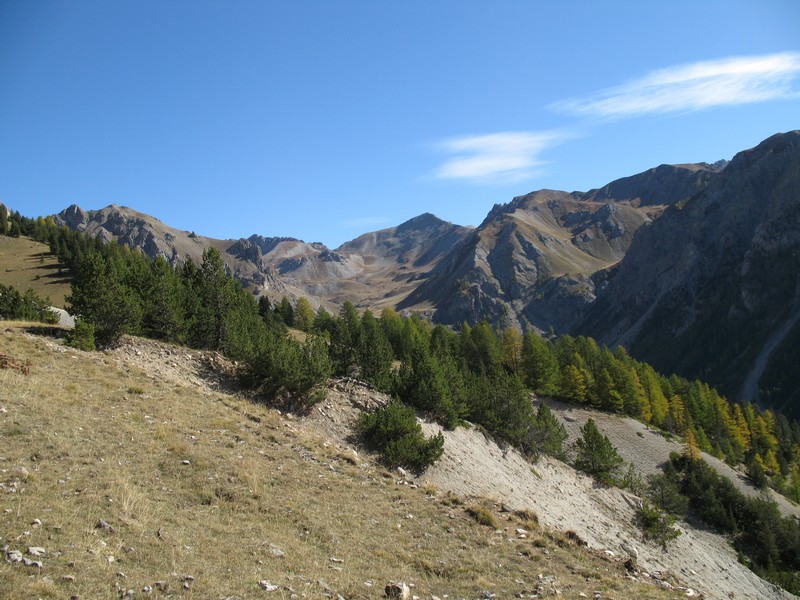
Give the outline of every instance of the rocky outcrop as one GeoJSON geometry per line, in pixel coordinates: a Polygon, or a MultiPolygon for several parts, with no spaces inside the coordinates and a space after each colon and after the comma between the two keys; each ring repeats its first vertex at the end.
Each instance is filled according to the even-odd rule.
{"type": "Polygon", "coordinates": [[[659,216],[666,207],[681,201],[705,186],[718,169],[704,163],[698,165],[662,166],[638,175],[613,182],[603,188],[585,193],[544,190],[518,197],[506,205],[495,205],[479,228],[461,242],[401,304],[400,308],[412,309],[416,306],[435,306],[434,320],[451,325],[488,319],[498,325],[545,331],[552,327],[557,332],[567,331],[583,318],[585,312],[594,301],[605,280],[604,272],[620,261],[627,251],[637,230],[659,216]]]}
{"type": "Polygon", "coordinates": [[[326,304],[335,306],[349,300],[360,306],[369,306],[375,309],[396,304],[472,229],[445,222],[428,213],[410,220],[400,226],[366,234],[333,250],[320,243],[309,243],[290,237],[267,237],[256,234],[236,240],[219,240],[172,228],[150,216],[122,206],[112,205],[100,210],[86,211],[74,204],[54,217],[57,223],[111,241],[119,242],[153,257],[162,256],[175,266],[190,259],[199,264],[206,248],[213,246],[221,250],[228,271],[254,292],[278,299],[285,294],[291,299],[306,295],[314,305],[326,304]]]}
{"type": "Polygon", "coordinates": [[[181,231],[168,226],[157,219],[124,206],[110,205],[100,210],[85,211],[75,204],[54,216],[54,222],[108,241],[115,241],[141,251],[151,257],[161,256],[175,266],[189,259],[199,263],[204,249],[210,245],[218,245],[219,241],[197,235],[191,232],[181,231]]]}
{"type": "Polygon", "coordinates": [[[727,166],[727,161],[720,161],[712,165],[707,163],[675,165],[662,165],[636,175],[616,180],[599,189],[592,190],[582,195],[584,199],[600,202],[609,201],[628,201],[639,206],[668,206],[683,198],[687,198],[702,190],[715,175],[727,166]]]}

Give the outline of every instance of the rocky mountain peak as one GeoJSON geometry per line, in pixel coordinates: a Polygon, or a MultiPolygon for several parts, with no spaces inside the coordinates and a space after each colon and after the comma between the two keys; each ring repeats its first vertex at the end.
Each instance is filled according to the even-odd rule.
{"type": "Polygon", "coordinates": [[[396,229],[398,233],[401,233],[411,231],[419,231],[433,229],[449,223],[440,219],[430,212],[427,212],[410,219],[400,225],[396,229]]]}
{"type": "Polygon", "coordinates": [[[64,225],[76,230],[82,230],[85,226],[89,218],[88,213],[76,204],[72,204],[67,208],[59,213],[55,222],[59,222],[57,218],[60,218],[64,225]]]}
{"type": "MultiPolygon", "coordinates": [[[[797,200],[800,187],[800,130],[774,136],[726,161],[710,163],[663,164],[583,193],[541,189],[495,205],[478,228],[457,226],[426,212],[397,226],[363,234],[333,250],[293,238],[252,235],[246,240],[214,240],[168,227],[156,219],[114,204],[99,211],[85,211],[74,204],[57,215],[57,222],[138,248],[152,256],[165,255],[174,265],[189,257],[198,263],[204,248],[212,245],[226,252],[233,273],[257,294],[301,296],[332,307],[347,300],[378,311],[387,306],[421,313],[449,326],[486,319],[500,326],[585,333],[612,345],[619,343],[663,370],[725,383],[731,376],[769,379],[770,354],[788,356],[780,346],[800,339],[800,326],[793,330],[800,317],[800,211],[797,200]],[[751,371],[753,357],[761,360],[761,372],[751,371]]],[[[800,390],[800,371],[794,388],[800,390]]],[[[783,372],[797,372],[786,364],[783,372]]]]}

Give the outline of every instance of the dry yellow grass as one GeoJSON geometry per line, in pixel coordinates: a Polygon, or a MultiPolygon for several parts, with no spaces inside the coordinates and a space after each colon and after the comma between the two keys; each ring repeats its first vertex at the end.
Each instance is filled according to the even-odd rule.
{"type": "Polygon", "coordinates": [[[605,598],[670,598],[668,592],[627,580],[620,566],[564,541],[560,534],[538,531],[535,541],[515,536],[516,528],[530,524],[531,516],[497,513],[498,531],[479,525],[465,512],[465,503],[435,492],[398,484],[392,474],[366,460],[357,460],[274,410],[241,397],[166,381],[119,361],[119,355],[81,352],[61,347],[56,340],[27,333],[21,326],[2,324],[0,353],[32,362],[30,375],[7,369],[0,372],[0,545],[25,553],[29,547],[43,547],[42,568],[0,560],[0,595],[9,598],[117,598],[133,589],[138,597],[152,588],[152,597],[220,598],[307,597],[373,598],[382,596],[387,580],[406,581],[418,597],[478,598],[484,590],[505,597],[531,593],[546,583],[571,598],[603,588],[605,598]],[[279,586],[272,594],[262,589],[261,580],[279,586]]]}
{"type": "Polygon", "coordinates": [[[69,279],[66,270],[60,272],[57,259],[51,254],[48,246],[24,237],[14,238],[0,235],[0,284],[13,286],[23,293],[30,287],[42,298],[49,297],[53,306],[65,308],[65,297],[70,291],[69,279]]]}

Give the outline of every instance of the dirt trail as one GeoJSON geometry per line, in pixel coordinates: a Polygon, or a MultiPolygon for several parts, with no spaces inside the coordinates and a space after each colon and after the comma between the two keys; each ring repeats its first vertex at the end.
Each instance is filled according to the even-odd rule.
{"type": "Polygon", "coordinates": [[[757,403],[759,400],[759,394],[758,383],[766,368],[770,356],[777,346],[782,342],[789,332],[800,320],[800,309],[799,309],[791,316],[771,335],[762,348],[758,356],[740,389],[739,398],[740,402],[748,402],[757,403]]]}

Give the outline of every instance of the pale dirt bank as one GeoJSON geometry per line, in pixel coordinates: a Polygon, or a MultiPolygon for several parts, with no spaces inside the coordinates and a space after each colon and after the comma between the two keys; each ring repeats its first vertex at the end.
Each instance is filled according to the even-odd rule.
{"type": "MultiPolygon", "coordinates": [[[[533,464],[512,448],[501,446],[474,427],[444,431],[439,425],[422,422],[426,436],[442,431],[445,438],[444,456],[414,483],[433,485],[440,491],[453,493],[460,496],[489,498],[514,510],[527,509],[535,511],[543,525],[561,531],[572,530],[592,548],[612,552],[619,561],[629,558],[621,544],[632,545],[638,550],[638,566],[644,572],[637,577],[647,578],[649,573],[662,578],[671,573],[686,588],[710,598],[787,599],[796,597],[763,580],[737,561],[735,552],[723,537],[680,522],[682,535],[669,545],[668,551],[645,541],[634,523],[638,498],[622,490],[597,486],[592,480],[560,461],[546,457],[533,464]]],[[[643,473],[654,472],[671,452],[682,448],[635,421],[591,411],[575,410],[565,422],[573,436],[589,416],[595,418],[600,428],[620,446],[620,453],[643,473]],[[647,437],[643,439],[636,434],[640,429],[647,437]]],[[[327,399],[312,410],[305,422],[339,443],[352,442],[352,427],[362,409],[385,403],[389,398],[352,381],[338,380],[330,383],[327,399]]],[[[556,412],[562,419],[569,408],[561,407],[556,412]]]]}

